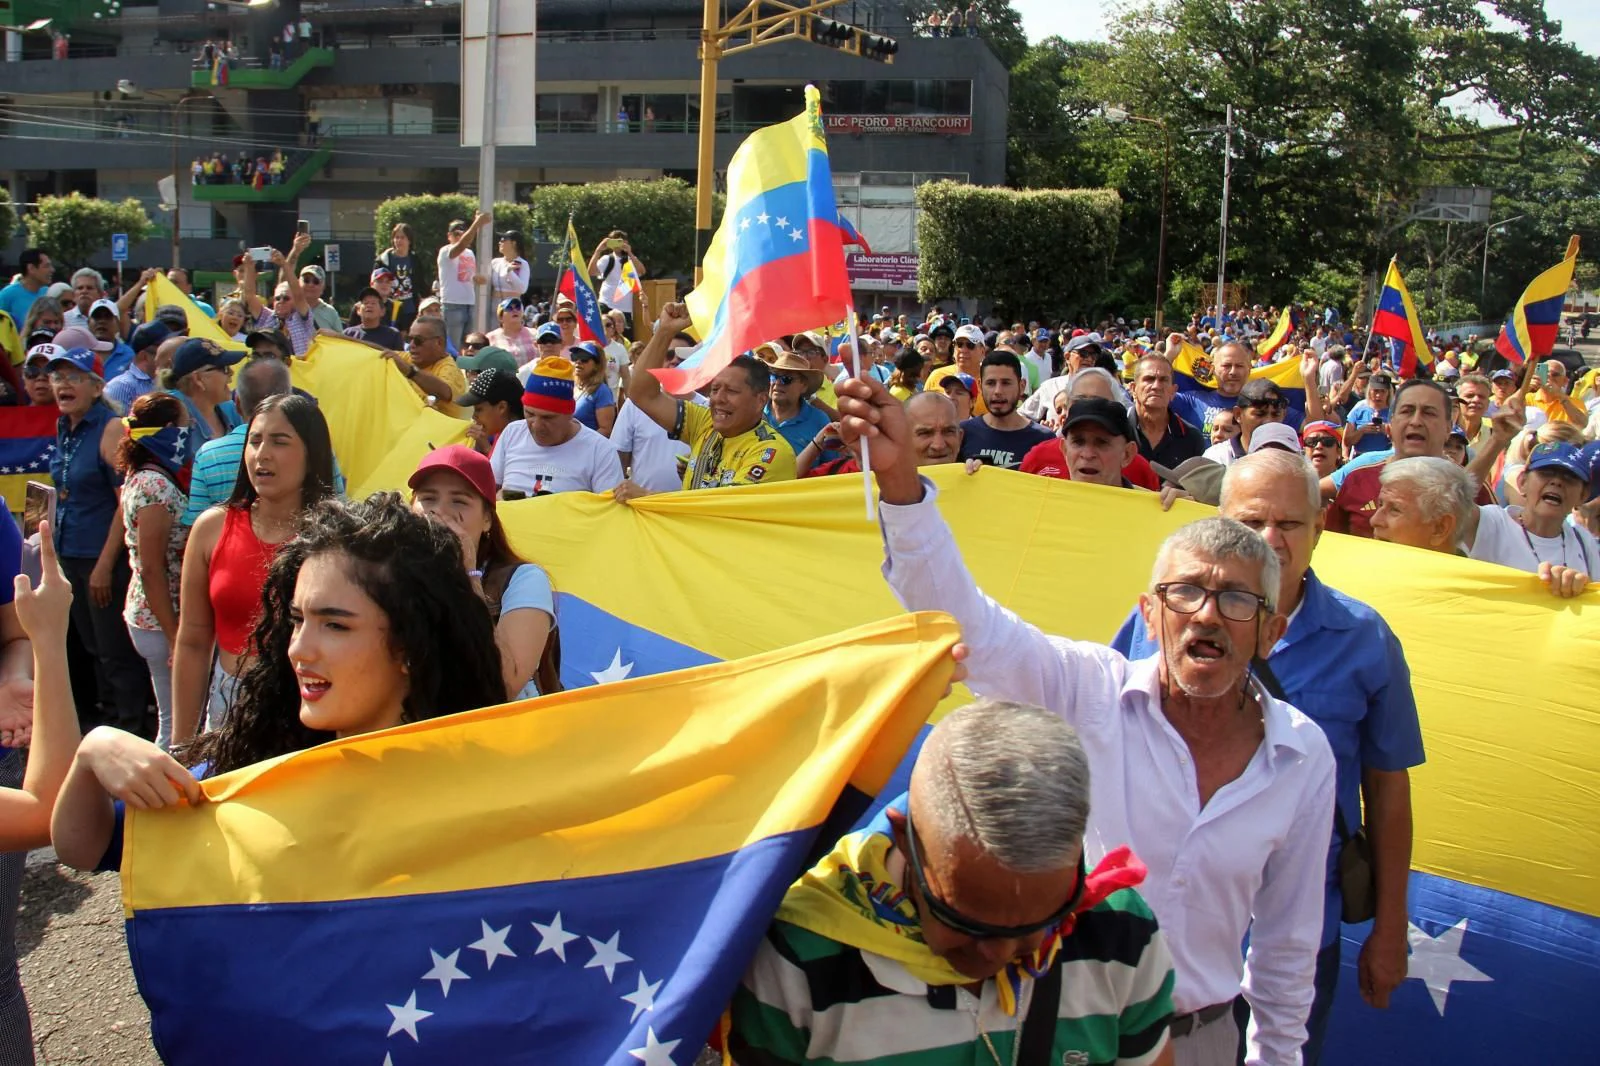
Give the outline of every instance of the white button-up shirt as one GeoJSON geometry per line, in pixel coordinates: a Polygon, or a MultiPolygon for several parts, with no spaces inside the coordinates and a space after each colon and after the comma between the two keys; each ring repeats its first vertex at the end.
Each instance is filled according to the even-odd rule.
{"type": "Polygon", "coordinates": [[[936,489],[925,479],[922,503],[880,508],[887,553],[884,572],[897,596],[909,610],[943,610],[958,619],[967,649],[968,687],[982,696],[1031,703],[1056,711],[1078,731],[1091,767],[1091,809],[1086,843],[1091,867],[1108,850],[1127,842],[1150,869],[1141,890],[1165,932],[1177,971],[1173,1002],[1180,1013],[1231,1000],[1242,989],[1253,1010],[1246,1059],[1248,1066],[1295,1066],[1300,1062],[1323,923],[1324,884],[1335,787],[1335,760],[1323,733],[1307,716],[1256,688],[1264,713],[1265,738],[1241,775],[1218,790],[1202,808],[1191,752],[1162,710],[1158,656],[1133,664],[1106,646],[1047,636],[977,589],[934,502],[936,489]],[[1251,937],[1247,957],[1240,952],[1246,933],[1251,937]]]}

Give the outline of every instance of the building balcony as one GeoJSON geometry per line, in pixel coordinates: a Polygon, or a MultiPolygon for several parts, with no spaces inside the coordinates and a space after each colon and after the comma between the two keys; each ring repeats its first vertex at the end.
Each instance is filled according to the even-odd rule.
{"type": "Polygon", "coordinates": [[[217,184],[198,184],[191,186],[195,201],[257,204],[290,202],[297,199],[305,185],[325,167],[333,153],[333,145],[324,144],[291,171],[286,173],[281,183],[264,185],[259,188],[246,184],[221,183],[217,184]]]}
{"type": "Polygon", "coordinates": [[[219,84],[215,70],[197,69],[192,72],[191,85],[196,88],[220,87],[245,90],[256,89],[285,90],[296,86],[314,69],[334,67],[336,55],[332,49],[312,47],[282,68],[265,68],[247,65],[231,65],[228,70],[225,84],[219,84]]]}

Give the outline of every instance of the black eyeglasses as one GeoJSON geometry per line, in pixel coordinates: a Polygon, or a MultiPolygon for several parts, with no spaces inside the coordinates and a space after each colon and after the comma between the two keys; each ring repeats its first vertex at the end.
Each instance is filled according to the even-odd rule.
{"type": "Polygon", "coordinates": [[[1254,620],[1266,605],[1266,600],[1263,596],[1243,590],[1233,589],[1217,590],[1186,582],[1170,582],[1155,585],[1155,592],[1165,606],[1179,614],[1192,615],[1202,612],[1208,600],[1215,599],[1220,613],[1225,619],[1241,622],[1254,620]]]}
{"type": "Polygon", "coordinates": [[[1309,448],[1324,447],[1337,447],[1339,443],[1338,439],[1331,436],[1320,435],[1311,437],[1306,439],[1305,444],[1309,448]]]}
{"type": "Polygon", "coordinates": [[[1065,904],[1043,921],[1023,926],[999,926],[964,916],[937,898],[932,892],[927,882],[917,840],[908,807],[905,830],[908,842],[908,859],[916,885],[929,911],[935,919],[956,933],[975,939],[1007,939],[1020,940],[1057,926],[1077,907],[1083,896],[1087,874],[1083,857],[1080,853],[1078,873],[1072,894],[1065,904]]]}

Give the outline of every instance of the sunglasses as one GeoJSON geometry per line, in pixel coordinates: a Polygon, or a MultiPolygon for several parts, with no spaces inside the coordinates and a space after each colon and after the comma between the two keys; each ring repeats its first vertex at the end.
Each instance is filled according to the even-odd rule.
{"type": "Polygon", "coordinates": [[[1083,896],[1087,874],[1082,855],[1072,895],[1058,910],[1042,921],[1023,926],[1007,926],[995,925],[965,916],[936,897],[928,885],[915,831],[908,808],[906,823],[909,863],[918,889],[929,911],[936,920],[956,933],[975,939],[1023,939],[1058,926],[1077,906],[1083,896]]]}
{"type": "Polygon", "coordinates": [[[487,346],[484,343],[467,341],[463,345],[463,350],[479,350],[487,346]]]}
{"type": "Polygon", "coordinates": [[[1338,439],[1331,436],[1320,435],[1307,438],[1304,445],[1309,448],[1325,447],[1330,448],[1338,447],[1339,443],[1338,439]]]}
{"type": "Polygon", "coordinates": [[[46,366],[40,365],[38,366],[25,366],[23,369],[23,376],[28,379],[34,379],[47,378],[50,372],[46,366]]]}
{"type": "Polygon", "coordinates": [[[557,324],[566,325],[575,325],[577,321],[576,317],[568,316],[557,316],[554,320],[557,324]]]}
{"type": "Polygon", "coordinates": [[[791,374],[772,374],[771,377],[772,382],[786,386],[792,385],[799,380],[798,376],[791,374]]]}
{"type": "Polygon", "coordinates": [[[965,340],[958,340],[954,342],[954,346],[958,348],[974,348],[975,346],[972,342],[965,340]]]}
{"type": "Polygon", "coordinates": [[[1286,401],[1279,399],[1277,400],[1266,400],[1256,401],[1244,406],[1253,410],[1264,411],[1286,411],[1288,406],[1286,401]]]}

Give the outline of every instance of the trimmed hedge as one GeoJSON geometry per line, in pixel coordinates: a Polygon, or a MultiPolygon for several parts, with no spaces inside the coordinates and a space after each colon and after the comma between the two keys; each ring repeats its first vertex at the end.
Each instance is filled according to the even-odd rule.
{"type": "Polygon", "coordinates": [[[1122,205],[1120,194],[1110,189],[1026,190],[978,187],[951,182],[933,182],[918,189],[919,299],[925,303],[954,298],[977,298],[1019,314],[1024,311],[1064,311],[1094,305],[1105,290],[1116,245],[1122,205]]]}
{"type": "MultiPolygon", "coordinates": [[[[534,189],[529,210],[536,227],[558,244],[563,239],[569,215],[586,255],[614,228],[624,231],[646,265],[650,277],[691,276],[695,265],[695,188],[678,178],[665,178],[648,181],[618,181],[576,185],[547,185],[534,189]]],[[[713,203],[713,227],[720,217],[725,197],[717,194],[713,203]]]]}

